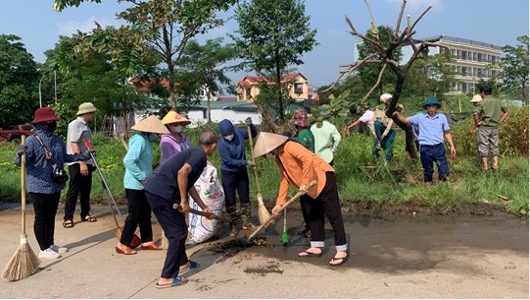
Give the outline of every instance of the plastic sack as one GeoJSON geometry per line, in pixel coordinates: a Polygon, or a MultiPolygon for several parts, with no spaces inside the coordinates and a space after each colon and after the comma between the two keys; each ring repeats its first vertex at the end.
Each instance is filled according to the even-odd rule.
{"type": "MultiPolygon", "coordinates": [[[[221,184],[217,176],[217,169],[209,162],[199,178],[195,183],[194,186],[202,200],[217,216],[222,217],[224,206],[224,192],[221,184]]],[[[215,235],[219,221],[215,219],[210,220],[206,217],[190,213],[189,214],[188,240],[187,244],[191,245],[203,242],[211,238],[215,235]]],[[[190,198],[190,208],[202,211],[198,204],[190,198]]]]}

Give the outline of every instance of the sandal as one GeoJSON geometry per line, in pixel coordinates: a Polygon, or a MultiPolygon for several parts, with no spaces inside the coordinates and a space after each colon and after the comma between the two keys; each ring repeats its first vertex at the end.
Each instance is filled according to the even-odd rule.
{"type": "Polygon", "coordinates": [[[168,288],[178,286],[180,286],[185,284],[189,281],[185,278],[181,277],[175,277],[172,283],[162,284],[157,283],[156,282],[155,287],[159,289],[168,288]]]}
{"type": "Polygon", "coordinates": [[[313,253],[306,250],[306,251],[298,253],[298,257],[321,257],[322,255],[322,251],[319,253],[313,253]]]}
{"type": "Polygon", "coordinates": [[[74,227],[74,224],[72,220],[64,220],[62,224],[64,228],[70,228],[74,227]]]}
{"type": "Polygon", "coordinates": [[[179,274],[183,274],[191,270],[197,269],[197,268],[201,265],[197,263],[197,262],[189,260],[188,263],[185,264],[183,268],[182,265],[179,269],[179,274]]]}
{"type": "Polygon", "coordinates": [[[334,266],[338,266],[343,264],[348,261],[349,257],[349,254],[345,254],[347,255],[343,257],[333,257],[329,264],[329,265],[334,266]],[[338,262],[337,264],[333,262],[338,262]]]}
{"type": "Polygon", "coordinates": [[[82,220],[86,222],[96,222],[97,220],[96,218],[91,216],[92,215],[86,215],[82,220]]]}

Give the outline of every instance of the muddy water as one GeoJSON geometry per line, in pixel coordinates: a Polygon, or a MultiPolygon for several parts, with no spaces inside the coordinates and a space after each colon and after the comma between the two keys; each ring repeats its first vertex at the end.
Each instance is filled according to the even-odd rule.
{"type": "MultiPolygon", "coordinates": [[[[529,228],[527,220],[514,218],[470,217],[427,216],[419,217],[401,217],[394,219],[371,218],[349,215],[344,215],[345,224],[350,252],[352,259],[344,267],[388,273],[399,272],[412,272],[431,269],[444,262],[452,252],[467,251],[463,249],[477,249],[484,251],[514,250],[528,256],[529,246],[529,228]]],[[[300,212],[289,212],[288,221],[289,245],[283,246],[280,240],[283,230],[283,218],[279,219],[277,223],[259,236],[266,238],[269,247],[250,247],[244,250],[267,257],[272,257],[284,260],[302,261],[318,265],[327,265],[328,259],[298,258],[297,253],[307,248],[310,240],[296,234],[303,224],[300,212]]],[[[329,224],[326,224],[326,248],[323,255],[331,257],[335,252],[332,232],[329,224]]],[[[229,255],[224,258],[219,256],[219,252],[201,251],[201,259],[216,261],[227,259],[229,255]]],[[[247,271],[257,273],[280,272],[272,265],[270,269],[252,270],[247,271]]],[[[250,233],[243,231],[238,235],[239,239],[250,233]]]]}

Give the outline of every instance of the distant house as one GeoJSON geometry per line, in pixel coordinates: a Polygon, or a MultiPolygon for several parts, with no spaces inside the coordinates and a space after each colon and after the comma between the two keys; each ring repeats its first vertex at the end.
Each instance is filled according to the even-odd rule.
{"type": "MultiPolygon", "coordinates": [[[[146,96],[153,99],[157,99],[159,98],[156,94],[152,92],[150,86],[155,82],[152,80],[150,81],[142,80],[137,77],[133,77],[128,81],[135,86],[137,92],[146,96]]],[[[197,100],[204,100],[204,101],[208,100],[208,92],[206,86],[202,86],[196,93],[197,100]]],[[[166,79],[161,79],[159,83],[164,89],[168,90],[169,86],[169,81],[166,79]]],[[[210,101],[216,101],[218,96],[214,93],[210,93],[210,101]]],[[[181,83],[175,82],[174,85],[177,91],[181,83]]]]}
{"type": "MultiPolygon", "coordinates": [[[[272,85],[274,82],[267,78],[247,75],[236,84],[237,97],[237,101],[248,101],[253,102],[256,97],[260,94],[260,84],[272,85]]],[[[281,83],[288,83],[289,92],[289,96],[298,101],[304,101],[310,98],[313,90],[309,85],[309,80],[302,74],[298,72],[283,75],[281,79],[281,83]]]]}
{"type": "MultiPolygon", "coordinates": [[[[211,119],[212,122],[217,123],[224,119],[228,119],[235,125],[244,123],[244,121],[248,116],[252,119],[254,124],[261,124],[261,116],[255,104],[241,101],[210,101],[211,119]]],[[[188,119],[193,123],[188,126],[195,127],[208,121],[207,113],[208,105],[207,101],[200,101],[199,103],[190,107],[187,114],[188,119]]]]}

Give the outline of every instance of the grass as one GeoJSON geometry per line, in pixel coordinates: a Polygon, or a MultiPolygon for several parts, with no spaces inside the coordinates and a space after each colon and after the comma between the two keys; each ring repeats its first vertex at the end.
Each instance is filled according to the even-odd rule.
{"type": "MultiPolygon", "coordinates": [[[[503,153],[500,158],[500,170],[496,172],[481,172],[478,155],[469,150],[460,152],[457,145],[458,157],[449,161],[451,173],[448,183],[438,182],[431,186],[426,186],[422,181],[423,175],[420,161],[409,159],[404,152],[404,133],[398,132],[394,146],[395,159],[389,164],[382,158],[376,161],[371,154],[371,137],[361,134],[354,134],[344,139],[335,156],[336,176],[342,203],[358,202],[376,210],[388,205],[403,204],[423,205],[436,213],[445,213],[462,204],[481,203],[504,206],[509,213],[526,215],[528,211],[528,169],[528,157],[503,153]],[[505,201],[499,195],[510,200],[505,201]]],[[[126,152],[119,140],[96,136],[94,144],[101,169],[114,196],[119,200],[124,200],[123,176],[124,170],[122,159],[126,152]]],[[[0,143],[0,199],[11,201],[18,201],[20,192],[20,170],[13,163],[16,147],[7,143],[0,143]]],[[[279,171],[273,159],[259,158],[257,161],[263,198],[272,202],[276,198],[279,184],[279,171]]],[[[106,203],[106,193],[99,181],[96,173],[93,178],[92,201],[106,203]]],[[[188,130],[192,143],[197,144],[199,134],[202,129],[196,130],[188,130]]],[[[255,199],[256,189],[253,173],[249,171],[251,178],[251,198],[255,199]]],[[[220,166],[220,159],[217,151],[210,159],[214,165],[220,166]]],[[[160,152],[155,141],[155,166],[159,163],[160,152]]],[[[62,195],[63,201],[67,189],[65,188],[62,195]]],[[[297,191],[291,188],[290,196],[297,191]]],[[[251,156],[247,146],[247,157],[251,156]]]]}

